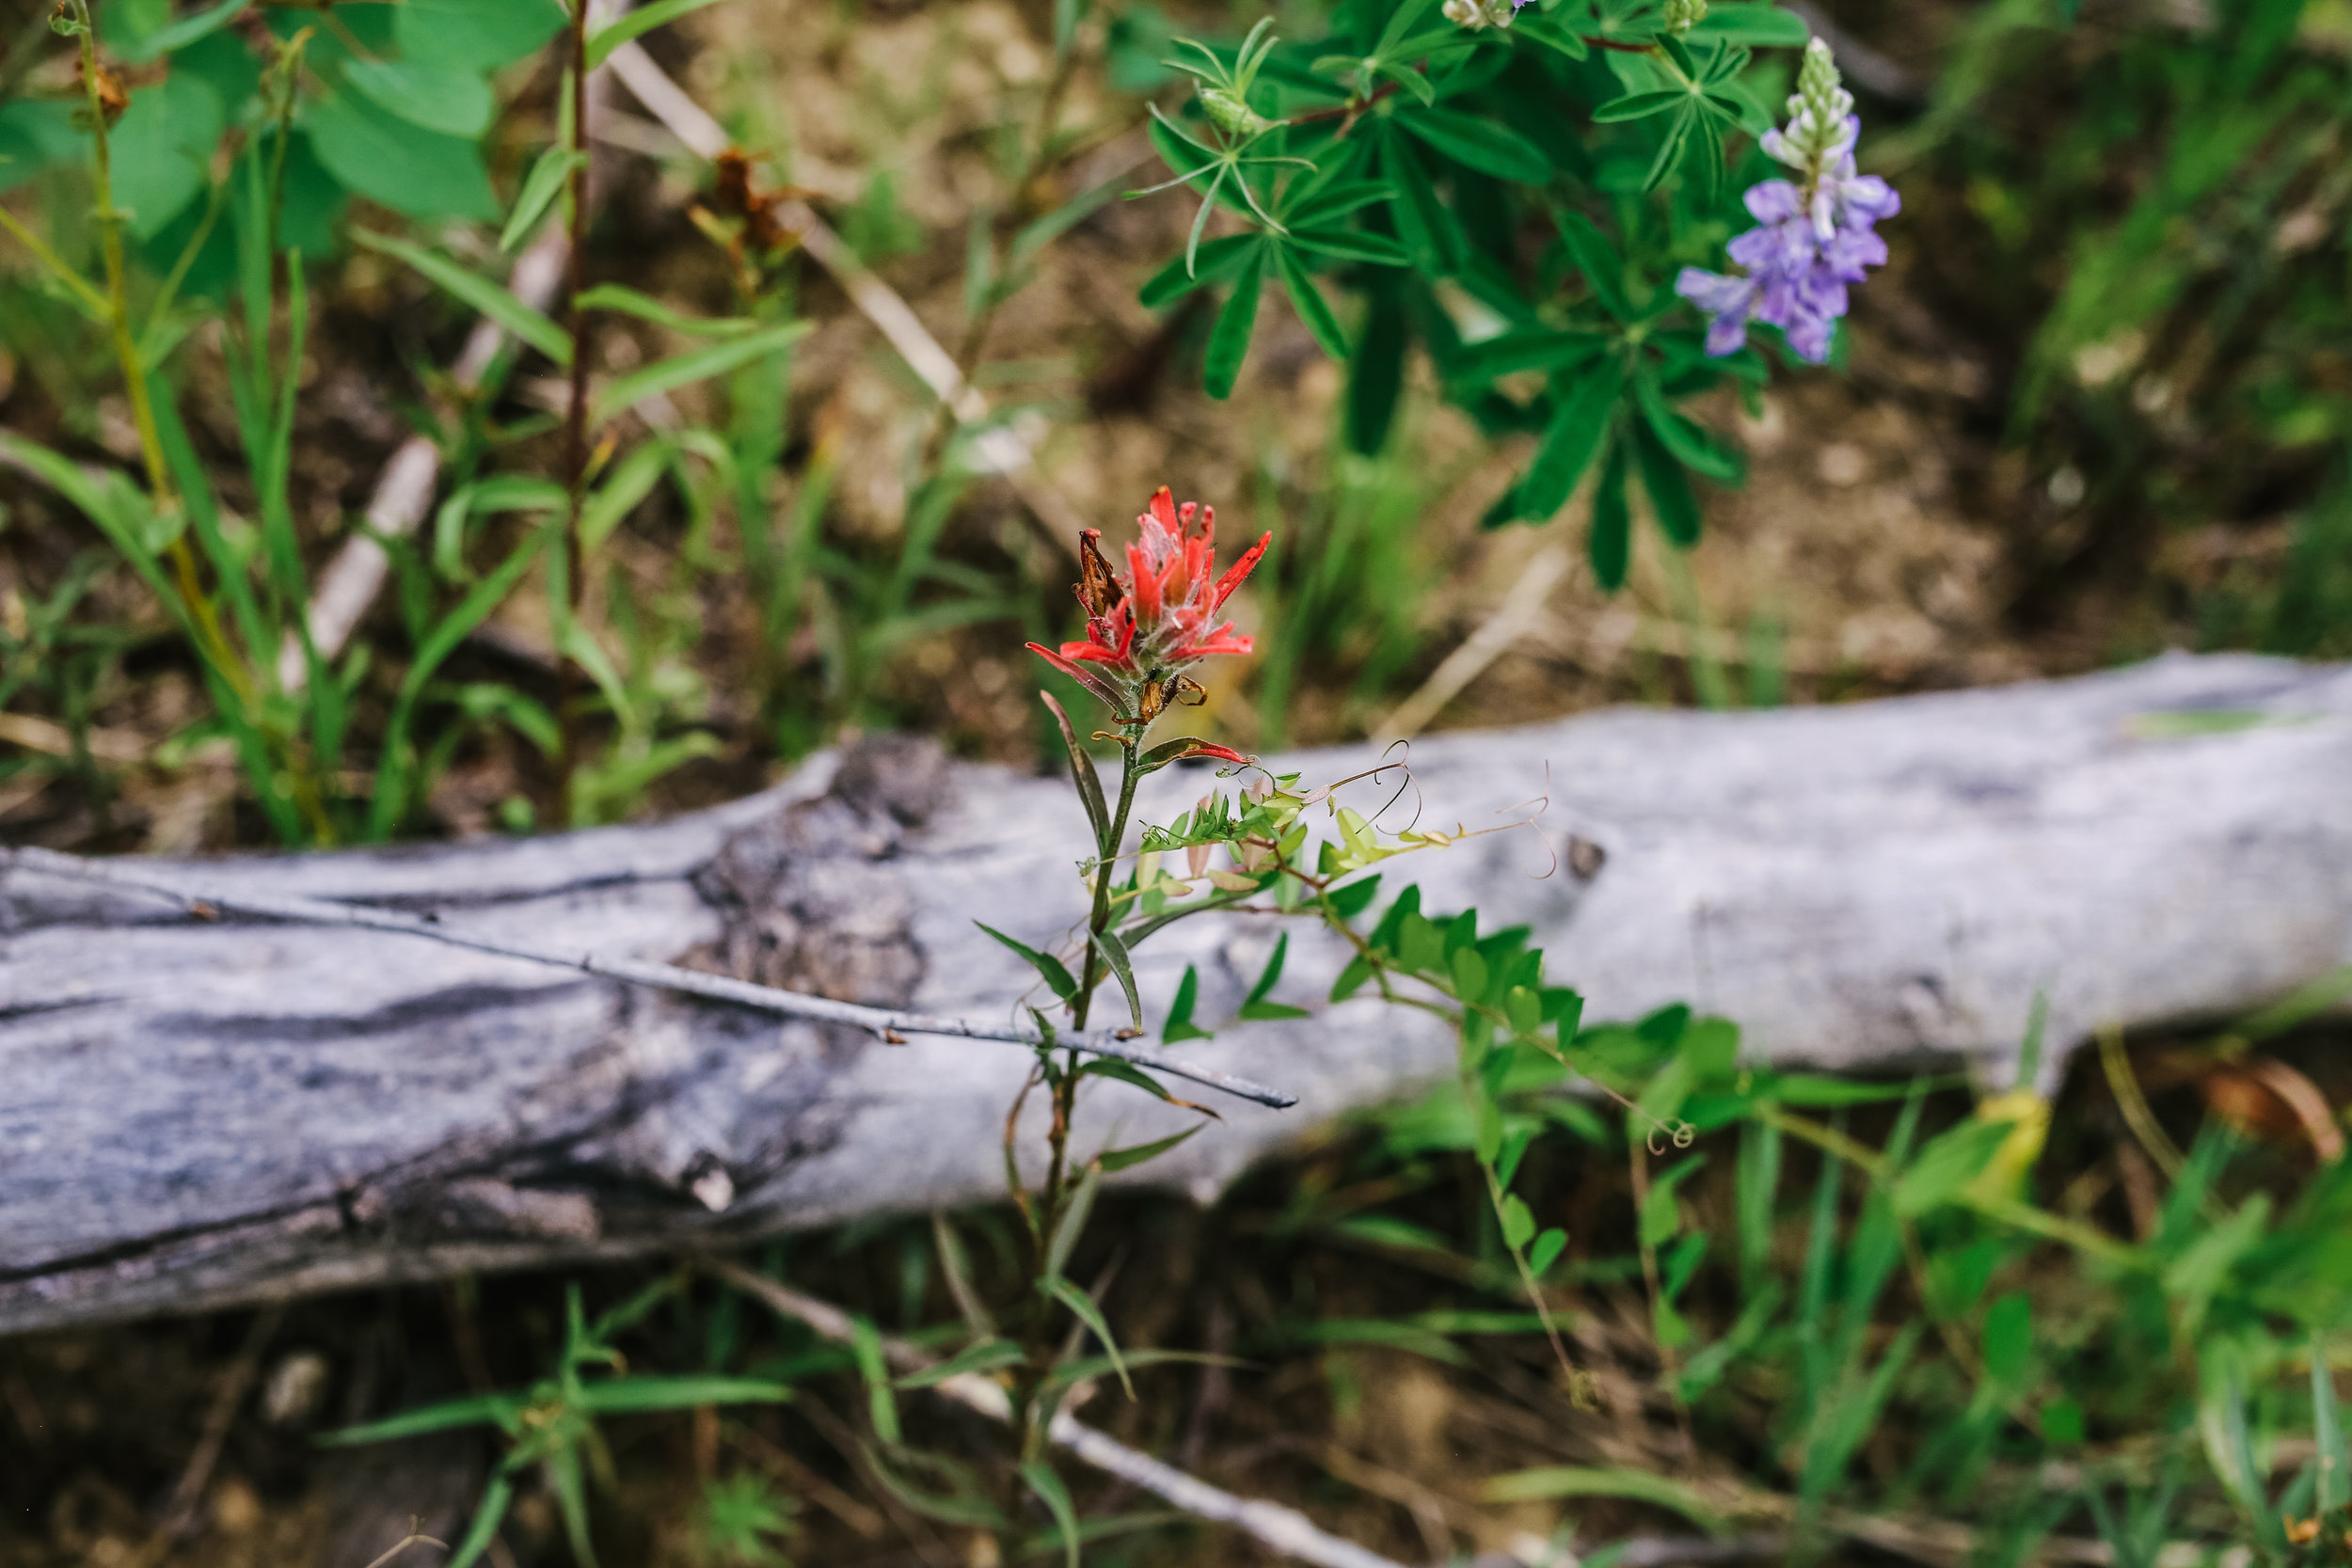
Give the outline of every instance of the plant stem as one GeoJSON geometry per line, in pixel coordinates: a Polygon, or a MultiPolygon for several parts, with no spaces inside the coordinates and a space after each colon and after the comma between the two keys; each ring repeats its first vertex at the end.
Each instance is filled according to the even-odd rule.
{"type": "MultiPolygon", "coordinates": [[[[1047,1257],[1066,1206],[1070,1190],[1068,1149],[1079,1078],[1078,1053],[1070,1052],[1055,1082],[1047,1173],[1041,1190],[1033,1239],[1032,1291],[1011,1399],[1016,1460],[1026,1463],[1043,1433],[1036,1421],[1038,1396],[1052,1370],[1053,1305],[1043,1291],[1047,1257]]],[[[1080,983],[1071,1002],[1073,1032],[1086,1030],[1092,996],[1106,969],[1095,937],[1110,926],[1113,880],[1138,780],[1136,769],[1140,735],[1123,735],[1119,800],[1105,836],[1100,841],[1087,949],[1080,983]]],[[[1021,1538],[1017,1523],[1024,1489],[1017,1477],[1008,1496],[1009,1534],[1002,1544],[1010,1549],[1021,1538]]]]}
{"type": "MultiPolygon", "coordinates": [[[[167,518],[179,511],[179,502],[160,437],[142,360],[132,334],[120,216],[113,202],[108,127],[101,92],[94,22],[87,0],[73,0],[79,29],[80,57],[93,139],[95,202],[106,278],[105,301],[113,344],[131,404],[152,503],[159,515],[167,518]]],[[[205,655],[242,706],[251,707],[251,685],[242,663],[227,641],[211,605],[203,594],[194,557],[183,537],[175,535],[166,548],[183,606],[205,655]]]]}
{"type": "MultiPolygon", "coordinates": [[[[571,243],[567,261],[566,299],[571,354],[569,393],[565,422],[564,478],[568,510],[567,545],[571,568],[560,589],[564,604],[553,607],[559,626],[566,626],[580,606],[586,572],[580,528],[589,466],[588,421],[589,323],[580,300],[584,291],[584,258],[589,227],[588,43],[590,0],[573,0],[569,42],[571,87],[570,150],[574,155],[567,180],[571,243]]],[[[558,644],[560,757],[565,820],[573,818],[575,774],[579,761],[577,701],[580,685],[578,663],[558,644]]]]}

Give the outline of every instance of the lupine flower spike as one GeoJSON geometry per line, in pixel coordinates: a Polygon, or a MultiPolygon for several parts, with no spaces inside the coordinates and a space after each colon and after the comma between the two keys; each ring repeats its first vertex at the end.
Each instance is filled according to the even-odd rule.
{"type": "Polygon", "coordinates": [[[1677,279],[1677,293],[1713,317],[1707,338],[1707,353],[1722,357],[1742,348],[1751,320],[1780,326],[1793,353],[1816,365],[1827,360],[1834,326],[1849,310],[1848,286],[1863,281],[1869,267],[1885,263],[1888,249],[1873,226],[1900,211],[1900,198],[1882,178],[1856,175],[1854,150],[1860,123],[1827,45],[1816,37],[1807,48],[1786,129],[1768,131],[1760,143],[1767,153],[1798,172],[1802,182],[1774,178],[1749,190],[1744,202],[1759,226],[1731,241],[1727,253],[1746,271],[1731,277],[1686,267],[1677,279]]]}
{"type": "MultiPolygon", "coordinates": [[[[1164,485],[1138,519],[1138,539],[1126,547],[1125,571],[1115,570],[1102,551],[1100,530],[1087,530],[1081,539],[1081,576],[1074,591],[1088,616],[1086,638],[1052,648],[1032,641],[1028,647],[1111,707],[1123,726],[1144,726],[1197,688],[1185,673],[1207,657],[1250,654],[1253,640],[1215,618],[1222,606],[1252,571],[1270,544],[1270,532],[1263,536],[1220,576],[1214,571],[1215,509],[1188,501],[1179,506],[1164,485]]],[[[1248,759],[1221,746],[1197,741],[1193,753],[1240,762],[1248,759]]]]}

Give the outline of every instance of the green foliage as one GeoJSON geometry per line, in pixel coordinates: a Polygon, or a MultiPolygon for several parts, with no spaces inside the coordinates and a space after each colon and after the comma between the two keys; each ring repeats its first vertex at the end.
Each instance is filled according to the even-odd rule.
{"type": "Polygon", "coordinates": [[[1738,484],[1738,460],[1676,406],[1733,376],[1759,381],[1767,370],[1753,352],[1714,362],[1668,284],[1679,264],[1705,261],[1740,216],[1728,158],[1740,147],[1742,175],[1770,165],[1746,140],[1767,124],[1748,44],[1803,46],[1804,26],[1766,4],[1722,5],[1694,26],[1646,3],[1609,0],[1585,18],[1551,8],[1455,24],[1430,0],[1362,0],[1332,8],[1326,37],[1285,43],[1263,21],[1236,51],[1186,40],[1170,65],[1195,78],[1196,97],[1184,122],[1154,111],[1153,145],[1201,204],[1184,252],[1143,289],[1144,303],[1160,306],[1202,284],[1232,281],[1206,342],[1203,384],[1214,398],[1232,393],[1252,339],[1262,281],[1278,278],[1311,338],[1349,369],[1348,436],[1359,454],[1387,445],[1409,344],[1425,349],[1451,400],[1491,433],[1541,432],[1534,461],[1488,523],[1551,520],[1597,464],[1603,479],[1589,539],[1597,575],[1611,588],[1622,581],[1631,543],[1622,483],[1630,461],[1670,545],[1686,549],[1697,540],[1699,511],[1689,475],[1738,484]],[[1251,230],[1202,243],[1209,214],[1221,207],[1251,230]],[[1363,305],[1359,328],[1324,294],[1319,275],[1363,305]],[[1472,312],[1495,322],[1468,333],[1460,323],[1472,312]],[[1539,253],[1526,243],[1530,230],[1549,236],[1539,253]]]}
{"type": "MultiPolygon", "coordinates": [[[[564,1340],[550,1376],[526,1389],[452,1401],[328,1433],[320,1442],[339,1446],[381,1442],[477,1426],[496,1428],[509,1444],[451,1561],[453,1568],[467,1568],[489,1550],[513,1496],[514,1477],[536,1465],[558,1504],[573,1554],[587,1568],[596,1561],[587,1518],[587,1478],[592,1471],[610,1476],[612,1467],[596,1427],[600,1417],[667,1412],[714,1405],[790,1401],[793,1390],[773,1381],[722,1376],[631,1374],[613,1342],[679,1288],[678,1278],[660,1280],[590,1323],[576,1285],[567,1292],[564,1340]],[[616,1375],[589,1376],[597,1368],[616,1375]]],[[[712,1541],[742,1561],[778,1562],[763,1539],[789,1528],[781,1513],[740,1485],[712,1492],[705,1523],[712,1541]]]]}

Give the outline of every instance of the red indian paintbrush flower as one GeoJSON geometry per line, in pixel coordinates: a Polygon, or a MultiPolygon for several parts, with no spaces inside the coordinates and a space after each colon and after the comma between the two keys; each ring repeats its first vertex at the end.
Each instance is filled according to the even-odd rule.
{"type": "MultiPolygon", "coordinates": [[[[1253,641],[1215,617],[1263,555],[1272,535],[1265,534],[1219,577],[1214,573],[1215,509],[1190,501],[1179,506],[1164,485],[1138,519],[1139,538],[1126,548],[1126,571],[1115,572],[1100,548],[1100,531],[1086,530],[1081,540],[1081,578],[1074,591],[1088,616],[1087,637],[1052,649],[1033,641],[1028,647],[1114,708],[1122,724],[1146,724],[1192,687],[1184,673],[1205,657],[1250,654],[1253,641]]],[[[1204,754],[1224,754],[1225,749],[1201,744],[1204,754]]]]}

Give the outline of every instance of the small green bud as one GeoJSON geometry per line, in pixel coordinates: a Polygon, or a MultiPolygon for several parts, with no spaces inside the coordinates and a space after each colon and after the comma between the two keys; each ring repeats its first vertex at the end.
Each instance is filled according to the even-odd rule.
{"type": "Polygon", "coordinates": [[[1841,119],[1851,111],[1851,97],[1842,92],[1842,81],[1830,48],[1824,40],[1816,36],[1808,43],[1799,75],[1798,95],[1804,108],[1812,112],[1819,122],[1841,119]]]}
{"type": "Polygon", "coordinates": [[[1240,93],[1225,87],[1203,85],[1198,92],[1204,110],[1212,121],[1228,135],[1247,140],[1272,129],[1273,123],[1253,110],[1240,93]]]}
{"type": "Polygon", "coordinates": [[[49,20],[52,31],[58,36],[71,38],[78,36],[82,30],[82,24],[78,15],[67,0],[58,0],[49,20]]]}
{"type": "Polygon", "coordinates": [[[1680,38],[1707,16],[1708,8],[1708,0],[1666,0],[1664,11],[1664,26],[1671,35],[1680,38]]]}

